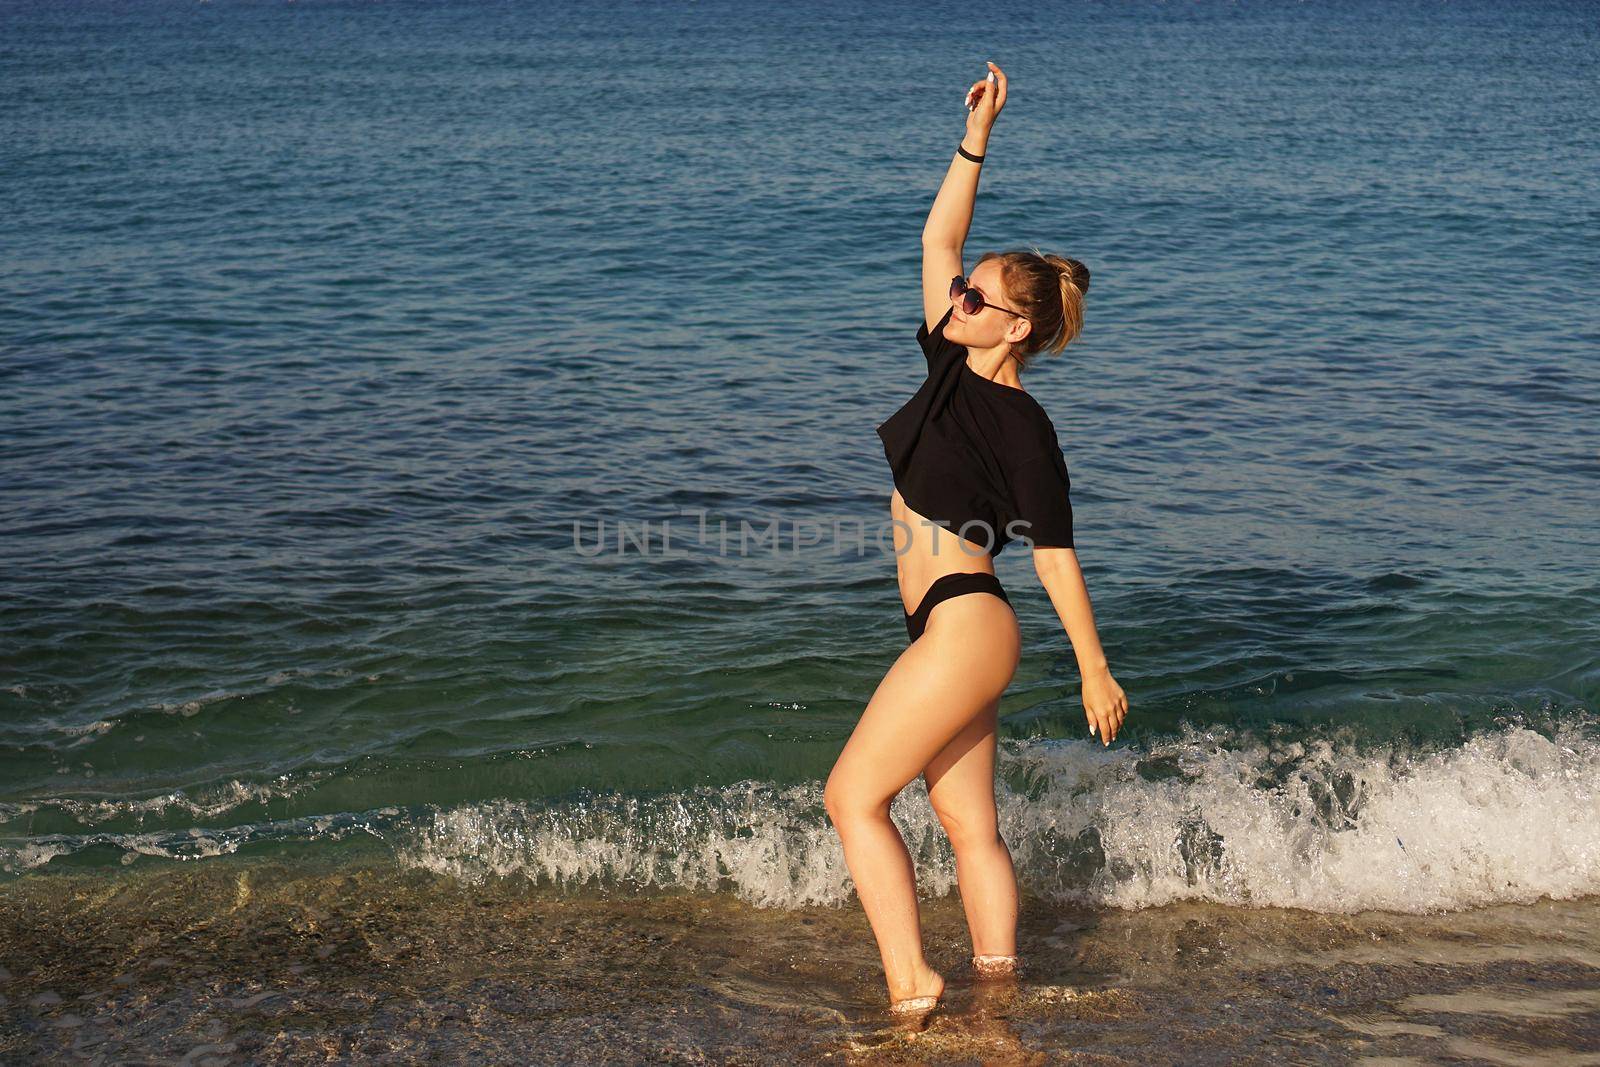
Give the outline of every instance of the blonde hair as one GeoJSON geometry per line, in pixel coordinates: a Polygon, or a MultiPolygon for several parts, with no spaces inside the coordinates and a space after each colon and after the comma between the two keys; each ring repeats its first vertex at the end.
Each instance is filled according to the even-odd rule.
{"type": "Polygon", "coordinates": [[[1084,323],[1084,296],[1089,287],[1090,272],[1082,262],[1069,257],[1043,253],[1031,245],[1029,250],[984,253],[977,262],[995,259],[1000,263],[1001,281],[1010,307],[1026,316],[1032,325],[1029,335],[1011,351],[1025,370],[1034,355],[1041,353],[1058,354],[1081,334],[1084,323]]]}

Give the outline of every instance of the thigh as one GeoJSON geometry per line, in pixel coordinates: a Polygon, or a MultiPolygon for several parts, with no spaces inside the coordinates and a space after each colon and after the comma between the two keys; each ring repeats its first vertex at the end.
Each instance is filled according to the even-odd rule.
{"type": "Polygon", "coordinates": [[[931,804],[948,836],[954,839],[962,835],[992,832],[998,824],[994,790],[999,699],[996,698],[937,754],[923,772],[931,804]]]}
{"type": "Polygon", "coordinates": [[[993,595],[977,594],[949,599],[933,609],[938,623],[901,653],[874,693],[830,775],[829,789],[843,789],[857,803],[886,804],[979,716],[996,702],[1010,681],[1016,667],[1017,641],[1015,620],[1008,605],[993,595]]]}

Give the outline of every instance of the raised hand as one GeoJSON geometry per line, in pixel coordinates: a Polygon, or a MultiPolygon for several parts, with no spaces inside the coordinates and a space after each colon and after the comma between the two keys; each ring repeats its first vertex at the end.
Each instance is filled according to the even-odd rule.
{"type": "Polygon", "coordinates": [[[969,90],[966,99],[969,110],[967,122],[968,127],[987,134],[1005,103],[1007,95],[1007,77],[994,62],[988,62],[989,72],[986,78],[975,83],[969,90]]]}

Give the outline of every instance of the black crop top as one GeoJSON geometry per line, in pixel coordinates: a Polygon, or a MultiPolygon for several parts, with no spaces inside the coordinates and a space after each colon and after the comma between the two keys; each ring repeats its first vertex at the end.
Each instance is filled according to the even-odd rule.
{"type": "Polygon", "coordinates": [[[998,556],[1011,539],[1026,538],[1039,547],[1074,547],[1069,475],[1050,417],[1034,398],[1022,390],[987,379],[966,365],[967,348],[945,339],[944,329],[952,314],[948,309],[932,332],[921,322],[916,333],[928,362],[928,378],[906,404],[877,427],[895,483],[907,505],[920,514],[998,556]]]}

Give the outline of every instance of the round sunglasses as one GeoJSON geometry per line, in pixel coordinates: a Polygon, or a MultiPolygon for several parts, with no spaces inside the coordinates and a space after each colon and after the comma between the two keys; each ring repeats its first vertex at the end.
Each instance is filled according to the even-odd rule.
{"type": "Polygon", "coordinates": [[[988,303],[979,291],[971,287],[964,276],[958,275],[952,279],[949,294],[950,298],[953,302],[959,297],[962,302],[961,306],[964,313],[969,316],[977,315],[987,306],[1015,316],[1026,319],[1025,315],[1016,311],[988,303]]]}

